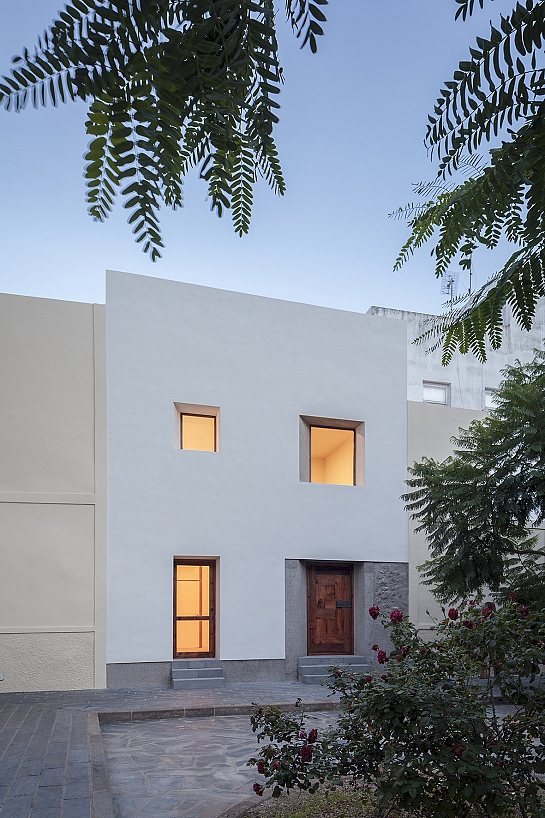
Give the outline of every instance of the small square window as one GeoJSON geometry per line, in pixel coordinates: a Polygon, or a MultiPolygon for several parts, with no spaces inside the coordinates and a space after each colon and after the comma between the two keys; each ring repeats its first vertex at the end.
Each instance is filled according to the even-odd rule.
{"type": "Polygon", "coordinates": [[[310,482],[343,485],[355,485],[355,431],[351,429],[344,429],[310,426],[311,463],[310,476],[310,482]]]}
{"type": "Polygon", "coordinates": [[[485,388],[485,408],[492,409],[496,407],[497,403],[497,390],[493,388],[485,388]]]}
{"type": "Polygon", "coordinates": [[[423,381],[423,401],[425,402],[445,405],[449,405],[449,399],[450,385],[438,383],[429,382],[423,381]]]}
{"type": "Polygon", "coordinates": [[[214,452],[217,450],[216,443],[216,416],[186,414],[182,413],[180,416],[181,420],[181,448],[187,450],[207,451],[214,452]]]}

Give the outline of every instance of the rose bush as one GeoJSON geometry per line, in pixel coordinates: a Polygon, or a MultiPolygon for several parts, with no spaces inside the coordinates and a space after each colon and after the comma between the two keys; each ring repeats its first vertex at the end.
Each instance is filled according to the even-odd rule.
{"type": "MultiPolygon", "coordinates": [[[[388,663],[388,674],[375,670],[371,676],[356,677],[347,669],[335,668],[328,687],[341,695],[341,712],[335,727],[307,733],[304,709],[300,707],[298,715],[283,714],[276,708],[255,708],[250,722],[262,745],[258,759],[249,760],[266,776],[262,787],[272,787],[274,797],[293,787],[314,792],[321,786],[337,786],[345,776],[374,790],[382,816],[396,806],[412,815],[439,818],[465,818],[472,814],[489,818],[511,814],[527,818],[545,818],[542,794],[545,785],[539,777],[545,773],[545,697],[539,665],[545,660],[545,613],[525,609],[512,598],[498,612],[472,601],[450,610],[436,626],[433,640],[424,642],[413,625],[396,609],[393,616],[382,616],[382,624],[389,630],[394,647],[389,656],[376,644],[378,664],[388,663]],[[499,695],[512,711],[502,717],[497,710],[499,695]]],[[[380,615],[375,605],[369,612],[374,619],[380,615]]]]}

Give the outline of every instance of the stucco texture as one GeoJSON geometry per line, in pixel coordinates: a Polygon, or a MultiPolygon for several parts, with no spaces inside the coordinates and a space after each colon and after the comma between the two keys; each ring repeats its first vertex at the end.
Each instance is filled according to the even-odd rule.
{"type": "Polygon", "coordinates": [[[21,692],[88,689],[94,687],[94,634],[90,632],[69,633],[47,632],[31,632],[27,633],[0,633],[0,670],[4,675],[4,681],[0,682],[0,692],[21,692]]]}

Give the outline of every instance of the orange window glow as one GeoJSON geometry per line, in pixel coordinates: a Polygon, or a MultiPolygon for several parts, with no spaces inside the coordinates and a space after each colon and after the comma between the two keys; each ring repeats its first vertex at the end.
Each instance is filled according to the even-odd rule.
{"type": "Polygon", "coordinates": [[[181,448],[189,450],[208,451],[214,452],[217,450],[216,443],[216,416],[181,414],[181,448]]]}
{"type": "Polygon", "coordinates": [[[310,427],[310,433],[311,463],[310,482],[343,485],[355,485],[355,434],[354,430],[319,427],[310,427]]]}

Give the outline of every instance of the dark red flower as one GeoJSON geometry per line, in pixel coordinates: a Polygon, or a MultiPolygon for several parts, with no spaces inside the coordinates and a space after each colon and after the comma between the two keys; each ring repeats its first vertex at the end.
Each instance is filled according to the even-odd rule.
{"type": "Polygon", "coordinates": [[[403,656],[402,655],[398,655],[397,657],[396,655],[396,659],[399,663],[400,662],[403,660],[403,656]]]}
{"type": "Polygon", "coordinates": [[[382,680],[386,681],[388,680],[388,676],[386,674],[382,674],[381,677],[382,680]]]}
{"type": "Polygon", "coordinates": [[[459,758],[462,756],[463,750],[463,746],[460,744],[454,744],[452,747],[452,751],[455,756],[459,758]]]}
{"type": "Polygon", "coordinates": [[[309,731],[308,738],[308,743],[315,743],[318,737],[318,730],[314,728],[309,731]]]}
{"type": "Polygon", "coordinates": [[[402,622],[403,618],[403,612],[398,609],[394,609],[390,614],[390,618],[391,622],[395,623],[399,623],[402,622]]]}
{"type": "Polygon", "coordinates": [[[254,783],[253,788],[254,791],[257,795],[262,796],[263,794],[263,787],[259,784],[257,783],[258,782],[254,783]]]}
{"type": "Polygon", "coordinates": [[[379,610],[378,606],[373,606],[369,608],[369,615],[375,620],[377,619],[380,614],[380,610],[379,610]]]}
{"type": "Polygon", "coordinates": [[[313,747],[307,744],[308,745],[304,745],[301,749],[301,755],[303,762],[307,762],[311,760],[313,752],[313,747]]]}
{"type": "Polygon", "coordinates": [[[260,760],[257,765],[257,769],[258,773],[263,774],[265,774],[265,766],[263,761],[261,760],[260,760]]]}
{"type": "Polygon", "coordinates": [[[470,601],[469,604],[470,607],[474,607],[476,603],[474,601],[470,601]]]}
{"type": "Polygon", "coordinates": [[[474,623],[470,620],[464,620],[462,623],[463,626],[469,629],[471,629],[474,627],[474,623]]]}
{"type": "Polygon", "coordinates": [[[248,764],[255,763],[256,763],[256,759],[253,757],[248,760],[248,764]]]}
{"type": "Polygon", "coordinates": [[[280,763],[278,761],[274,761],[272,765],[273,767],[273,769],[278,770],[280,767],[280,763]]]}
{"type": "Polygon", "coordinates": [[[517,601],[517,594],[513,592],[512,592],[510,593],[509,593],[507,598],[509,602],[510,601],[515,602],[517,601]]]}
{"type": "Polygon", "coordinates": [[[528,616],[529,612],[529,607],[524,605],[518,605],[517,609],[520,614],[524,617],[528,616]]]}
{"type": "Polygon", "coordinates": [[[410,650],[409,646],[405,646],[403,647],[402,648],[401,653],[404,658],[407,656],[410,650]]]}
{"type": "Polygon", "coordinates": [[[298,738],[303,739],[307,738],[306,737],[306,732],[303,730],[301,730],[298,735],[298,738]]]}
{"type": "Polygon", "coordinates": [[[385,651],[383,650],[379,650],[377,654],[377,659],[378,663],[382,665],[383,664],[387,661],[387,655],[385,651]]]}
{"type": "Polygon", "coordinates": [[[420,655],[424,656],[427,652],[428,651],[424,648],[421,648],[419,651],[420,655]]]}
{"type": "Polygon", "coordinates": [[[492,609],[488,607],[484,607],[481,612],[482,617],[486,619],[487,618],[493,613],[492,609]]]}
{"type": "Polygon", "coordinates": [[[365,681],[368,683],[370,683],[372,680],[372,676],[368,675],[365,677],[365,681]]]}
{"type": "Polygon", "coordinates": [[[453,621],[457,620],[459,616],[459,612],[457,608],[450,608],[448,612],[448,618],[453,621]]]}
{"type": "Polygon", "coordinates": [[[377,651],[379,650],[379,645],[377,644],[373,644],[372,646],[372,650],[377,651]]]}

